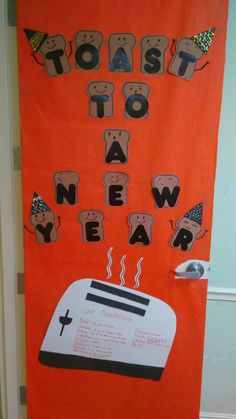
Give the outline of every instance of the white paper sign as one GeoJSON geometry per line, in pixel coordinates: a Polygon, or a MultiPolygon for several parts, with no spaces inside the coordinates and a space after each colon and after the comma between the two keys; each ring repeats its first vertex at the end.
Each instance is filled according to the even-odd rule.
{"type": "Polygon", "coordinates": [[[172,345],[176,329],[176,316],[171,307],[162,301],[146,294],[102,281],[91,279],[81,279],[70,285],[57,305],[41,347],[39,359],[44,364],[66,368],[77,368],[108,371],[134,376],[156,379],[160,379],[172,345]]]}

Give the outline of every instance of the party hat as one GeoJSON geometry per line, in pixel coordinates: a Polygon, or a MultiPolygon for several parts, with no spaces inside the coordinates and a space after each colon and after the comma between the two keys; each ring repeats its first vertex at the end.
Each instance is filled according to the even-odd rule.
{"type": "Polygon", "coordinates": [[[35,192],[33,197],[31,210],[31,214],[36,214],[48,211],[50,211],[50,209],[41,197],[35,192]]]}
{"type": "Polygon", "coordinates": [[[187,212],[187,213],[183,216],[191,220],[197,222],[200,226],[202,223],[202,215],[203,203],[201,202],[198,204],[187,212]]]}
{"type": "Polygon", "coordinates": [[[37,52],[45,40],[48,36],[48,34],[43,32],[36,31],[31,29],[24,29],[26,35],[35,53],[36,52],[37,52]]]}
{"type": "Polygon", "coordinates": [[[191,38],[195,44],[199,47],[204,54],[207,54],[208,51],[213,39],[215,32],[216,28],[212,28],[200,33],[195,35],[191,38]]]}

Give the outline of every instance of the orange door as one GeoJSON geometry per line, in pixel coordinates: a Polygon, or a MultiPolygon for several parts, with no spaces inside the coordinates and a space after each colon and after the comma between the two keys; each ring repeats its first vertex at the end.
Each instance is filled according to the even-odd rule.
{"type": "Polygon", "coordinates": [[[143,0],[124,2],[101,0],[88,2],[43,0],[39,2],[18,0],[18,26],[24,209],[27,347],[27,378],[29,419],[127,418],[198,419],[199,411],[207,285],[207,268],[209,260],[217,140],[221,102],[228,1],[182,0],[143,0]],[[199,280],[177,278],[174,271],[184,262],[184,270],[191,260],[202,261],[204,269],[199,280]]]}

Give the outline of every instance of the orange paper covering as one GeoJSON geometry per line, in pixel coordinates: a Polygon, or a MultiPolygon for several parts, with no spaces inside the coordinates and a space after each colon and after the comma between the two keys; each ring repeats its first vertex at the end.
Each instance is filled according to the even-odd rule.
{"type": "Polygon", "coordinates": [[[187,259],[209,260],[216,154],[222,87],[228,2],[220,0],[165,0],[110,1],[106,0],[83,2],[72,0],[18,0],[18,32],[23,176],[24,224],[32,229],[29,219],[33,194],[35,190],[62,221],[56,242],[38,245],[35,236],[25,233],[26,330],[27,334],[27,390],[29,419],[90,419],[121,418],[198,419],[199,413],[207,281],[175,280],[172,270],[187,259]],[[125,286],[133,290],[138,258],[143,257],[139,291],[161,299],[171,306],[177,316],[177,332],[161,381],[157,381],[98,371],[60,369],[43,365],[38,362],[39,350],[56,305],[68,286],[77,279],[90,278],[106,280],[107,250],[114,247],[111,284],[119,284],[120,262],[122,255],[126,254],[125,286]],[[50,34],[62,34],[67,41],[72,41],[73,54],[69,59],[71,67],[70,73],[49,78],[42,66],[38,66],[32,56],[33,50],[24,32],[25,27],[50,34]],[[210,62],[202,71],[196,72],[191,80],[187,81],[168,72],[171,59],[170,46],[173,38],[189,37],[215,27],[216,31],[208,52],[199,63],[210,62]],[[209,230],[203,239],[195,242],[189,253],[168,245],[173,234],[168,220],[175,222],[199,202],[203,202],[202,230],[209,230]],[[78,30],[95,30],[103,33],[103,43],[100,50],[100,69],[88,71],[76,69],[74,35],[78,30]],[[140,40],[148,34],[164,34],[170,39],[165,61],[166,72],[160,76],[141,72],[140,40]],[[132,33],[136,38],[132,72],[109,72],[109,54],[107,40],[110,35],[117,32],[132,33]],[[89,100],[86,90],[87,85],[94,80],[105,80],[114,84],[114,115],[110,118],[90,118],[89,113],[89,100]],[[176,207],[159,209],[155,207],[151,189],[152,177],[159,173],[178,175],[181,189],[176,207]],[[122,90],[124,84],[133,81],[147,83],[150,87],[148,118],[125,118],[125,100],[122,90]],[[102,133],[109,128],[126,129],[130,134],[128,164],[110,165],[104,162],[105,145],[102,133]],[[78,205],[58,205],[55,201],[53,174],[64,170],[73,170],[79,173],[78,205]],[[102,177],[108,171],[121,171],[128,174],[128,204],[119,207],[105,206],[105,193],[102,177]],[[152,242],[149,246],[129,245],[128,215],[134,212],[143,212],[153,215],[152,242]],[[104,213],[104,240],[93,243],[83,242],[78,213],[87,209],[96,209],[104,213]]]}

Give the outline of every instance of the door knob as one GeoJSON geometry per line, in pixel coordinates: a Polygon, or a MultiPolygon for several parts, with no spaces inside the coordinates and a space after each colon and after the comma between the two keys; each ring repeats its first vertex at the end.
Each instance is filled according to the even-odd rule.
{"type": "Polygon", "coordinates": [[[186,278],[191,279],[199,279],[203,276],[204,272],[204,268],[202,264],[201,263],[196,261],[192,261],[188,266],[187,264],[186,270],[183,272],[175,272],[176,277],[186,278]]]}

